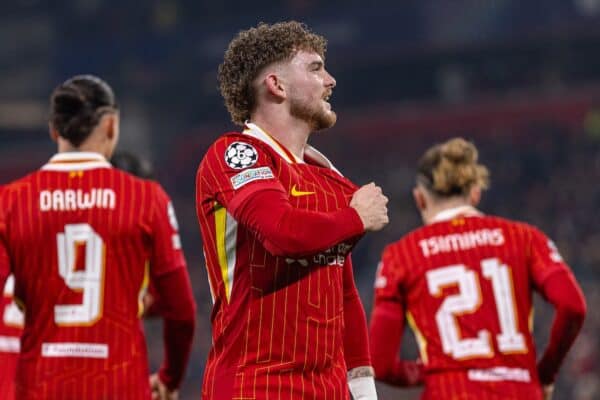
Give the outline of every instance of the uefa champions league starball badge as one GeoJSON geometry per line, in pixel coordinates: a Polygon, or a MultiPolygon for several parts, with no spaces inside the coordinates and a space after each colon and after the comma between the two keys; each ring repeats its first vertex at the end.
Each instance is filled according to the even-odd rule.
{"type": "Polygon", "coordinates": [[[257,162],[258,158],[258,154],[255,148],[251,145],[247,143],[241,142],[235,142],[229,145],[225,153],[225,161],[230,168],[237,169],[243,169],[249,167],[253,165],[257,162]]]}

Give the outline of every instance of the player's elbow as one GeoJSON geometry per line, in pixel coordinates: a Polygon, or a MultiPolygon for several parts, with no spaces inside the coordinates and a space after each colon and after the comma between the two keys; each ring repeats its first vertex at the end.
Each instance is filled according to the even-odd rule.
{"type": "Polygon", "coordinates": [[[561,305],[561,311],[572,321],[584,322],[583,321],[587,312],[587,306],[585,300],[583,296],[580,295],[573,298],[561,305]]]}
{"type": "Polygon", "coordinates": [[[195,301],[191,301],[186,304],[186,305],[181,312],[179,316],[181,320],[191,325],[195,325],[196,317],[196,306],[195,301]]]}

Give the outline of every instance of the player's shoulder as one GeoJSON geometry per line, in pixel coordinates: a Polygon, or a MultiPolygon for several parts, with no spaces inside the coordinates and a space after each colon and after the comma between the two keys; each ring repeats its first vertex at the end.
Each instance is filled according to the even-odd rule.
{"type": "Polygon", "coordinates": [[[21,190],[29,188],[36,179],[36,177],[41,171],[33,171],[21,177],[0,186],[0,194],[9,194],[21,190]]]}
{"type": "Polygon", "coordinates": [[[518,236],[521,238],[526,237],[531,237],[532,235],[536,235],[543,234],[540,229],[533,225],[524,221],[516,220],[494,215],[485,215],[481,217],[486,225],[501,227],[505,231],[510,233],[511,235],[518,236]]]}
{"type": "Polygon", "coordinates": [[[34,171],[24,176],[7,183],[0,186],[0,212],[5,213],[9,213],[15,205],[22,203],[23,201],[30,202],[32,191],[31,189],[36,181],[35,177],[38,171],[34,171]]]}
{"type": "Polygon", "coordinates": [[[412,253],[411,249],[415,249],[418,247],[418,243],[423,237],[427,236],[428,226],[420,226],[408,232],[395,241],[392,242],[385,246],[384,250],[384,254],[395,255],[401,256],[402,255],[410,254],[412,253]]]}
{"type": "MultiPolygon", "coordinates": [[[[214,141],[208,149],[201,163],[201,169],[203,164],[218,162],[236,163],[236,156],[238,153],[246,155],[245,160],[251,162],[257,158],[261,154],[271,155],[272,149],[262,141],[252,136],[237,132],[227,132],[214,141]]],[[[235,168],[244,168],[244,165],[235,165],[235,168]]]]}
{"type": "Polygon", "coordinates": [[[110,173],[115,177],[122,182],[124,187],[138,191],[143,191],[148,193],[152,196],[157,195],[155,194],[162,195],[164,192],[164,190],[160,184],[156,181],[152,179],[144,178],[136,176],[129,172],[116,168],[111,168],[110,173]]]}

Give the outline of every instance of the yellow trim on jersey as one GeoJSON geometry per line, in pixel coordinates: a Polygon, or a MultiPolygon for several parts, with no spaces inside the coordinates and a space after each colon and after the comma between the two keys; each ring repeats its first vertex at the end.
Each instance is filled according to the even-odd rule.
{"type": "Polygon", "coordinates": [[[230,283],[228,279],[228,270],[227,253],[225,239],[226,230],[227,212],[226,208],[217,203],[214,204],[215,213],[216,244],[217,250],[218,260],[223,281],[225,286],[225,290],[227,301],[229,301],[229,295],[230,291],[229,289],[230,283]]]}
{"type": "Polygon", "coordinates": [[[138,294],[138,313],[137,315],[139,319],[143,316],[145,309],[144,298],[147,292],[149,284],[149,271],[150,265],[149,260],[146,260],[144,268],[144,273],[143,278],[138,294]]]}
{"type": "Polygon", "coordinates": [[[407,321],[412,330],[415,335],[419,348],[421,358],[424,364],[428,364],[427,347],[427,342],[424,336],[423,336],[418,328],[414,319],[410,312],[406,311],[406,317],[407,321]]]}
{"type": "Polygon", "coordinates": [[[535,311],[533,305],[531,305],[528,321],[528,326],[530,333],[533,333],[534,327],[534,317],[535,311]]]}
{"type": "Polygon", "coordinates": [[[249,122],[246,122],[246,129],[244,129],[243,133],[249,135],[258,139],[268,144],[272,148],[280,155],[289,163],[299,163],[303,164],[305,160],[303,160],[284,147],[270,134],[266,131],[257,125],[249,122]]]}

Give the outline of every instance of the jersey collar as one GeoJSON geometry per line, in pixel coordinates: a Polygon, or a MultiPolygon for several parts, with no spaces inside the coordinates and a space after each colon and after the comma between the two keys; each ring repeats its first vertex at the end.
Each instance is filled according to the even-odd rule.
{"type": "Polygon", "coordinates": [[[62,171],[85,170],[100,168],[112,168],[111,164],[101,154],[93,152],[63,152],[55,154],[41,169],[45,171],[62,171]]]}
{"type": "Polygon", "coordinates": [[[438,222],[447,221],[455,218],[459,216],[468,217],[479,216],[483,215],[480,211],[473,207],[469,205],[464,205],[444,210],[436,214],[432,219],[430,223],[434,223],[438,222]]]}
{"type": "MultiPolygon", "coordinates": [[[[305,164],[305,161],[296,156],[265,131],[257,125],[250,122],[246,122],[243,134],[251,136],[267,144],[285,160],[289,163],[294,164],[294,163],[305,164]]],[[[307,144],[305,147],[305,155],[307,156],[322,166],[330,169],[342,175],[334,166],[327,157],[326,157],[314,147],[307,144]]]]}

